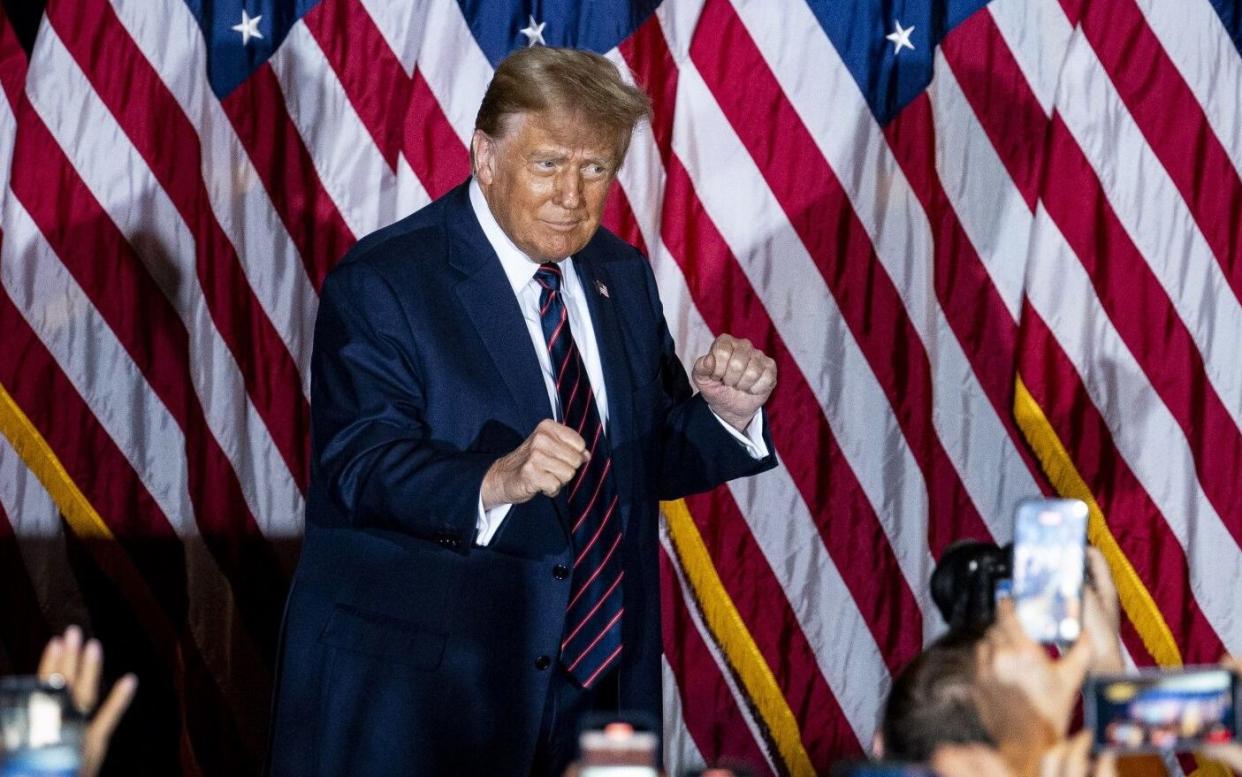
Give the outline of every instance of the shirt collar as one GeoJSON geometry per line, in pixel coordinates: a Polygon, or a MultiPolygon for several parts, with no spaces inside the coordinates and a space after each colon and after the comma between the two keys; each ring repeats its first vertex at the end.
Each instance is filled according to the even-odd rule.
{"type": "MultiPolygon", "coordinates": [[[[540,265],[533,261],[511,240],[498,223],[485,198],[476,178],[472,178],[469,185],[469,197],[472,208],[489,243],[496,253],[515,295],[530,283],[540,265]]],[[[567,258],[559,263],[565,276],[566,271],[572,272],[572,258],[567,258]]]]}

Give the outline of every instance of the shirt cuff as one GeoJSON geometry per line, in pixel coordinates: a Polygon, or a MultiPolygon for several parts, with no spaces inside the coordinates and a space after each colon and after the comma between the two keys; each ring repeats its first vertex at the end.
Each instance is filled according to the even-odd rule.
{"type": "Polygon", "coordinates": [[[476,546],[487,546],[498,530],[502,522],[512,507],[511,503],[499,505],[489,510],[484,510],[481,490],[478,501],[478,514],[476,522],[477,530],[475,541],[476,546]]]}
{"type": "Polygon", "coordinates": [[[739,431],[724,420],[712,410],[713,414],[728,433],[744,446],[750,456],[756,460],[765,458],[770,454],[763,435],[763,414],[761,410],[757,412],[745,429],[745,433],[739,431]]]}

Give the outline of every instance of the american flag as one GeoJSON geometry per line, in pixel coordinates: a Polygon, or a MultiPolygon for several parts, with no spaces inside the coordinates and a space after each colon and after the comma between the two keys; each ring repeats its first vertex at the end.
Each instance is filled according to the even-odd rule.
{"type": "Polygon", "coordinates": [[[1124,644],[1136,665],[1210,662],[1242,646],[1242,147],[1242,6],[1233,0],[466,0],[50,0],[28,53],[0,14],[0,659],[6,668],[30,670],[42,640],[69,621],[88,623],[104,640],[113,671],[138,669],[143,685],[113,754],[132,773],[253,774],[262,760],[279,618],[302,524],[308,457],[309,357],[318,286],[354,240],[422,206],[466,178],[473,117],[496,62],[520,45],[573,45],[602,51],[652,95],[654,119],[636,135],[605,222],[651,257],[679,352],[691,359],[720,331],[750,338],[777,360],[782,381],[768,408],[780,468],[665,507],[663,542],[666,744],[669,767],[740,761],[762,773],[810,775],[868,747],[890,678],[941,628],[926,586],[935,558],[957,538],[1008,540],[1015,501],[1035,493],[1076,495],[1091,505],[1090,537],[1111,562],[1125,608],[1124,644]]]}

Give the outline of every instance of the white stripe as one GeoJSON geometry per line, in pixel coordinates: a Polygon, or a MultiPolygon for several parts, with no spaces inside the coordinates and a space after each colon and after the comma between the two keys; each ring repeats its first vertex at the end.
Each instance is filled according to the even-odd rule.
{"type": "Polygon", "coordinates": [[[59,511],[49,494],[29,470],[6,438],[0,434],[0,503],[16,535],[20,538],[47,540],[61,537],[63,531],[59,511]]]}
{"type": "Polygon", "coordinates": [[[1031,208],[1015,187],[988,136],[978,120],[941,52],[937,50],[934,77],[928,89],[936,135],[936,169],[947,197],[970,241],[1015,323],[1019,320],[1023,291],[1027,246],[1032,220],[1031,208]]]}
{"type": "Polygon", "coordinates": [[[995,538],[1009,535],[1011,510],[1019,498],[1038,492],[1031,474],[988,399],[935,297],[932,273],[933,241],[927,218],[852,77],[808,7],[797,0],[780,0],[779,4],[736,1],[738,13],[786,95],[837,176],[896,289],[930,361],[934,425],[938,437],[981,516],[995,538]],[[817,78],[806,78],[806,61],[817,62],[817,78]],[[839,121],[842,115],[856,118],[847,122],[839,121]]]}
{"type": "Polygon", "coordinates": [[[249,156],[205,79],[206,55],[201,29],[185,3],[164,3],[156,14],[147,0],[110,0],[124,26],[197,130],[202,154],[202,173],[214,216],[234,247],[254,295],[301,369],[303,395],[309,397],[311,343],[318,298],[297,250],[267,194],[249,156]]]}
{"type": "MultiPolygon", "coordinates": [[[[150,390],[136,365],[47,243],[17,197],[10,197],[3,213],[4,242],[0,250],[0,279],[19,311],[39,337],[105,430],[117,445],[178,535],[191,536],[197,532],[187,486],[188,480],[184,438],[177,423],[150,390]]],[[[47,28],[40,37],[40,44],[49,37],[47,28]]]]}
{"type": "Polygon", "coordinates": [[[1028,297],[1083,379],[1083,385],[1107,423],[1114,443],[1186,552],[1191,586],[1206,618],[1231,651],[1242,650],[1242,622],[1232,589],[1220,582],[1242,579],[1242,553],[1200,488],[1185,437],[1100,306],[1086,272],[1041,204],[1037,209],[1028,270],[1028,297]]]}
{"type": "Polygon", "coordinates": [[[305,143],[325,190],[335,203],[354,236],[364,236],[430,202],[428,195],[416,178],[401,178],[389,166],[375,141],[357,113],[325,54],[303,21],[294,25],[285,41],[269,61],[281,86],[290,115],[305,143]]]}
{"type": "Polygon", "coordinates": [[[1049,3],[1027,0],[993,0],[987,7],[1000,33],[1007,43],[1045,115],[1051,115],[1057,86],[1072,31],[1063,10],[1049,3]]]}
{"type": "Polygon", "coordinates": [[[263,533],[282,535],[300,533],[304,501],[268,430],[246,394],[242,373],[214,324],[195,271],[195,239],[147,167],[50,25],[39,38],[26,90],[31,101],[85,183],[143,259],[172,302],[189,333],[191,377],[211,431],[237,473],[248,506],[263,533]]]}
{"type": "Polygon", "coordinates": [[[700,770],[706,768],[706,762],[688,730],[683,713],[683,705],[675,674],[666,657],[661,654],[663,740],[663,773],[673,775],[687,774],[692,770],[700,770]]]}
{"type": "MultiPolygon", "coordinates": [[[[1118,219],[1168,295],[1203,356],[1206,374],[1237,426],[1242,426],[1242,370],[1237,369],[1237,354],[1242,352],[1242,305],[1236,297],[1179,191],[1145,140],[1080,27],[1071,36],[1055,107],[1095,172],[1118,219]]],[[[992,11],[999,17],[1006,5],[992,11]]],[[[1037,0],[1056,6],[1057,0],[1037,0]]]]}
{"type": "Polygon", "coordinates": [[[675,574],[678,589],[676,594],[682,601],[693,625],[712,658],[731,696],[757,747],[764,756],[766,764],[773,773],[777,773],[772,756],[768,751],[767,744],[746,693],[738,685],[728,662],[721,652],[710,630],[704,622],[696,604],[696,599],[681,567],[668,530],[667,522],[662,519],[660,523],[660,540],[663,552],[668,556],[675,574]]]}
{"type": "Polygon", "coordinates": [[[1149,25],[1202,108],[1215,135],[1232,161],[1235,176],[1242,172],[1242,111],[1238,111],[1238,95],[1242,93],[1242,58],[1219,17],[1207,0],[1135,0],[1149,25]]]}

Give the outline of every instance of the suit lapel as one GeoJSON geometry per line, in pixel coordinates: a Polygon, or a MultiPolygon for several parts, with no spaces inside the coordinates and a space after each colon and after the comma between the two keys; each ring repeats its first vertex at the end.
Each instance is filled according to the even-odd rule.
{"type": "Polygon", "coordinates": [[[541,420],[553,417],[542,374],[530,342],[524,318],[497,256],[486,239],[470,206],[467,189],[464,185],[451,195],[459,199],[455,207],[447,209],[448,232],[451,236],[450,262],[463,276],[455,288],[458,299],[472,321],[516,407],[523,426],[519,431],[527,435],[541,420]]]}

